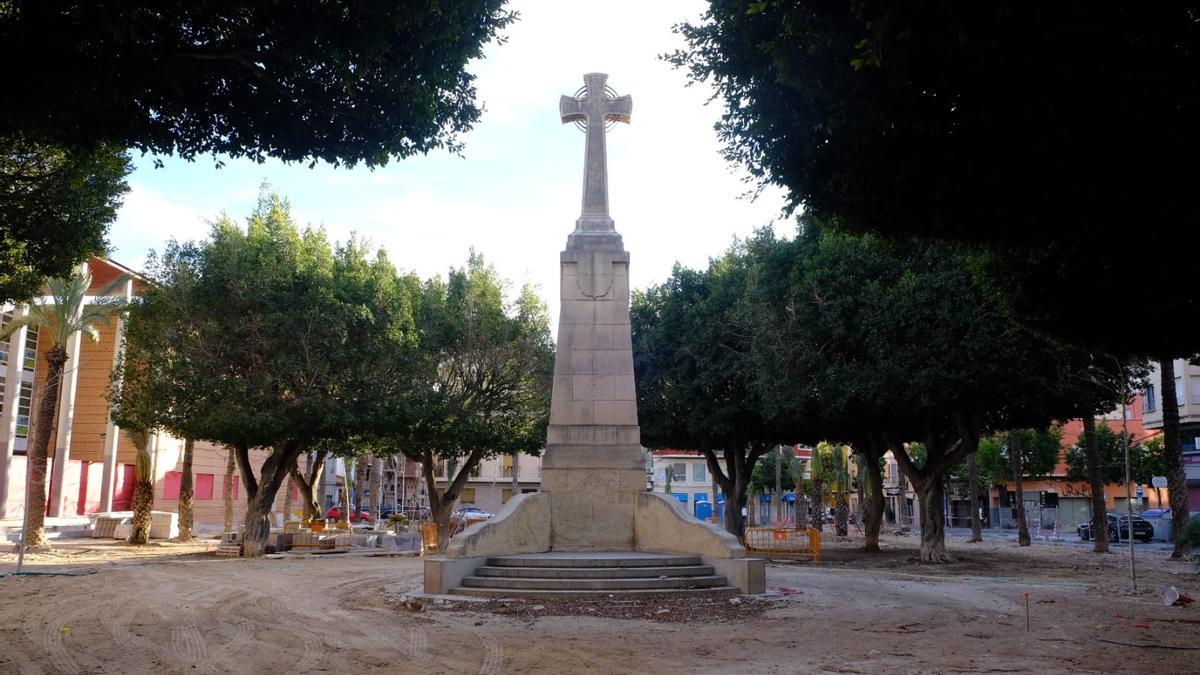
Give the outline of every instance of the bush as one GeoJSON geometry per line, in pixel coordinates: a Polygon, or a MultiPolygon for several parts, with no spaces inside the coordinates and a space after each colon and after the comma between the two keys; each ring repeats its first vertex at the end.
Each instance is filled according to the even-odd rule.
{"type": "Polygon", "coordinates": [[[1200,514],[1192,516],[1184,526],[1181,539],[1186,545],[1195,548],[1200,548],[1200,514]]]}

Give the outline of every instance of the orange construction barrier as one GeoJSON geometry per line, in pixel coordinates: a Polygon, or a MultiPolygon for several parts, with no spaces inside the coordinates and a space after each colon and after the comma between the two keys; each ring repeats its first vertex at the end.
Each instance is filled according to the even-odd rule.
{"type": "Polygon", "coordinates": [[[745,549],[747,555],[784,558],[808,558],[815,562],[820,562],[820,532],[813,528],[804,529],[759,527],[745,529],[745,549]]]}
{"type": "Polygon", "coordinates": [[[439,552],[439,541],[437,524],[433,522],[421,522],[422,546],[422,554],[428,554],[432,553],[435,554],[439,552]]]}

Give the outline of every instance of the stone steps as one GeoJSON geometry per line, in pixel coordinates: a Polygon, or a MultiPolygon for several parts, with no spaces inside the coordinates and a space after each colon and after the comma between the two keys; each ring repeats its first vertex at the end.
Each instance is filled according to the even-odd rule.
{"type": "Polygon", "coordinates": [[[697,565],[674,566],[632,567],[536,567],[490,566],[486,565],[478,568],[474,575],[480,577],[586,579],[630,578],[688,577],[712,576],[715,572],[711,566],[697,565]]]}
{"type": "Polygon", "coordinates": [[[520,598],[550,600],[557,599],[581,599],[610,597],[617,598],[635,598],[655,596],[664,596],[671,597],[699,595],[703,596],[720,595],[731,595],[740,593],[738,588],[730,586],[721,586],[717,587],[697,588],[613,590],[602,591],[590,590],[542,590],[455,587],[448,590],[451,595],[466,595],[480,597],[505,598],[520,598]]]}
{"type": "Polygon", "coordinates": [[[729,585],[726,577],[715,574],[712,566],[702,564],[701,559],[696,556],[626,552],[550,552],[539,554],[528,554],[490,557],[470,575],[463,577],[459,586],[449,589],[453,594],[498,597],[582,598],[612,595],[624,597],[664,594],[725,593],[738,591],[729,585]]]}
{"type": "Polygon", "coordinates": [[[569,553],[551,552],[539,554],[526,554],[492,557],[486,562],[490,566],[513,567],[581,567],[588,568],[613,567],[695,566],[701,564],[701,559],[697,556],[638,553],[569,553]]]}

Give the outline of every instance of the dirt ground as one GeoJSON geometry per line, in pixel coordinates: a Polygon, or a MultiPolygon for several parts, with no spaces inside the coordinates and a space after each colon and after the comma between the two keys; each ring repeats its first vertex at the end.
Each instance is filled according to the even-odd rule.
{"type": "MultiPolygon", "coordinates": [[[[1010,543],[952,544],[958,563],[936,566],[914,562],[915,537],[885,539],[886,552],[864,557],[853,542],[829,543],[822,563],[773,563],[767,567],[770,598],[727,598],[693,601],[422,603],[405,601],[420,584],[421,559],[353,554],[250,560],[216,558],[212,541],[192,545],[162,544],[136,549],[117,542],[62,542],[59,554],[33,556],[30,569],[83,572],[80,576],[0,577],[0,673],[267,672],[559,673],[1024,672],[1200,672],[1200,602],[1188,607],[1163,607],[1160,588],[1170,584],[1200,600],[1200,580],[1195,563],[1168,562],[1163,553],[1139,555],[1140,593],[1130,592],[1127,558],[1044,545],[1022,550],[1010,543]],[[1029,592],[1030,630],[1026,631],[1025,592],[1029,592]]],[[[0,575],[13,570],[15,555],[1,554],[0,575]]]]}

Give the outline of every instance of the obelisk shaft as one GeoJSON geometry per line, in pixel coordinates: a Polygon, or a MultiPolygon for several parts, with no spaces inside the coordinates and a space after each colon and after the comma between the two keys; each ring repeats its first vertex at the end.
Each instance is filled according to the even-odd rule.
{"type": "Polygon", "coordinates": [[[551,495],[551,539],[554,550],[633,550],[633,520],[637,494],[645,490],[645,471],[637,415],[629,315],[629,260],[607,210],[604,115],[622,115],[628,120],[628,97],[604,98],[604,75],[585,75],[588,95],[582,98],[564,97],[560,104],[564,121],[587,117],[587,137],[583,213],[560,258],[560,308],[550,422],[542,470],[542,489],[551,495]]]}

